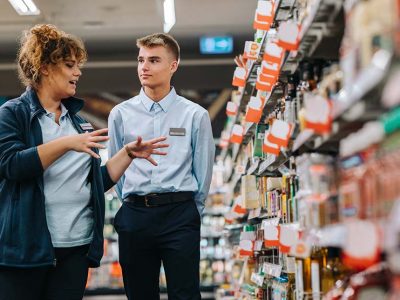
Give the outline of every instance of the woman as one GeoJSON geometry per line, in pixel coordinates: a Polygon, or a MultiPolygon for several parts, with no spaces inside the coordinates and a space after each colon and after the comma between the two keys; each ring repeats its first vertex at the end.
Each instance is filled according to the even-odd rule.
{"type": "Polygon", "coordinates": [[[161,143],[166,138],[162,137],[145,142],[140,138],[135,142],[129,143],[101,168],[98,149],[105,147],[100,143],[108,140],[106,129],[94,131],[90,124],[77,114],[83,105],[83,101],[73,97],[81,74],[80,67],[86,60],[86,50],[80,40],[59,30],[51,25],[37,25],[30,29],[22,40],[18,56],[19,76],[28,89],[19,98],[9,101],[0,108],[0,298],[9,300],[44,299],[82,299],[89,267],[98,267],[103,253],[104,193],[116,183],[134,158],[144,158],[156,165],[150,154],[166,155],[156,149],[169,146],[161,143]]]}

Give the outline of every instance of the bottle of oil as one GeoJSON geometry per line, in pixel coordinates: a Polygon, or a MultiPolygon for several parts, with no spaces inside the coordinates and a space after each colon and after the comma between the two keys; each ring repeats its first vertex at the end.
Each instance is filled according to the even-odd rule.
{"type": "Polygon", "coordinates": [[[340,257],[340,248],[329,247],[327,250],[327,262],[325,266],[322,270],[322,289],[323,293],[327,293],[331,289],[334,287],[336,281],[343,279],[348,275],[348,271],[342,263],[340,257]]]}
{"type": "Polygon", "coordinates": [[[304,298],[304,294],[308,294],[312,292],[311,285],[311,258],[296,258],[295,272],[296,290],[296,299],[299,300],[303,300],[304,298]]]}
{"type": "Polygon", "coordinates": [[[321,278],[322,270],[326,265],[326,250],[320,247],[316,246],[313,249],[311,256],[311,283],[312,299],[315,300],[320,300],[321,298],[322,287],[321,286],[321,278]]]}

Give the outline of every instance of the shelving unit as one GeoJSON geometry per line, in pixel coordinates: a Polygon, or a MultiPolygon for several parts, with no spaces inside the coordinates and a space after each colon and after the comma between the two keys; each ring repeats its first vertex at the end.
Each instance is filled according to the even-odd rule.
{"type": "MultiPolygon", "coordinates": [[[[395,237],[391,223],[400,213],[393,208],[400,197],[399,181],[384,173],[399,160],[400,150],[399,134],[393,133],[400,129],[400,97],[389,106],[381,99],[391,77],[399,71],[399,47],[394,33],[400,21],[395,1],[383,1],[380,6],[387,14],[387,20],[377,16],[378,1],[350,1],[318,0],[312,1],[277,1],[263,0],[274,4],[276,8],[270,31],[262,33],[261,50],[257,59],[246,62],[248,75],[245,86],[237,91],[241,96],[231,100],[239,105],[235,117],[229,117],[225,132],[229,132],[236,123],[244,128],[241,142],[232,139],[226,148],[222,149],[219,160],[227,166],[225,179],[232,195],[231,211],[226,214],[227,223],[224,233],[232,251],[231,262],[243,261],[241,275],[217,291],[217,299],[314,299],[332,299],[329,293],[336,279],[362,277],[375,276],[377,289],[388,297],[400,297],[395,285],[390,286],[391,281],[396,281],[400,273],[391,260],[382,261],[378,254],[398,255],[399,240],[395,237]],[[281,62],[279,77],[271,91],[266,93],[257,90],[256,83],[267,42],[280,40],[276,33],[288,19],[301,26],[297,37],[300,46],[295,50],[286,50],[281,62]],[[323,125],[316,126],[307,116],[307,107],[306,101],[325,101],[328,112],[323,125]],[[246,122],[244,117],[248,110],[250,97],[265,97],[266,101],[261,110],[261,120],[259,124],[246,122]],[[275,131],[274,124],[276,120],[290,125],[285,146],[269,136],[284,138],[283,132],[275,131]],[[377,18],[365,25],[363,32],[354,28],[364,23],[360,16],[367,13],[377,18]],[[369,239],[359,237],[367,227],[371,235],[369,239]],[[263,138],[263,154],[254,153],[263,138]],[[387,246],[388,232],[392,232],[392,248],[387,246]],[[373,23],[376,27],[371,38],[368,25],[373,23]],[[271,144],[275,145],[279,153],[272,154],[271,144]],[[332,274],[332,264],[341,271],[332,274]],[[294,113],[290,110],[292,101],[296,104],[294,113]],[[266,124],[266,131],[262,132],[261,124],[266,124]],[[382,172],[385,179],[380,178],[377,172],[382,172]],[[293,85],[299,86],[293,94],[293,85]],[[299,83],[296,74],[301,74],[299,83]],[[375,232],[385,232],[383,236],[375,232]]],[[[364,287],[355,287],[351,280],[341,282],[357,293],[364,287]]]]}

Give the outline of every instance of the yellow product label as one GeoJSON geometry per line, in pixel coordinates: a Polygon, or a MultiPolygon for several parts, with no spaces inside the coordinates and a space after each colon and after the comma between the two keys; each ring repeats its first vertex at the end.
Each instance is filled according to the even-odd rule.
{"type": "Polygon", "coordinates": [[[281,199],[282,204],[281,205],[282,209],[282,213],[283,215],[287,215],[287,198],[286,194],[282,194],[281,199]]]}

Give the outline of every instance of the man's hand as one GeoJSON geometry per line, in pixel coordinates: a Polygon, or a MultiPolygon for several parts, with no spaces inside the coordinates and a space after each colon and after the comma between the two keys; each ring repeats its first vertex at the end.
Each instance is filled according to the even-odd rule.
{"type": "Polygon", "coordinates": [[[142,137],[139,136],[135,142],[132,142],[126,145],[126,146],[132,155],[133,154],[135,157],[147,159],[149,162],[156,166],[157,166],[157,164],[155,160],[151,157],[152,154],[161,155],[166,155],[167,153],[166,152],[162,152],[156,149],[169,147],[169,144],[159,143],[166,140],[166,137],[160,137],[152,139],[148,141],[144,141],[143,142],[142,137]]]}

